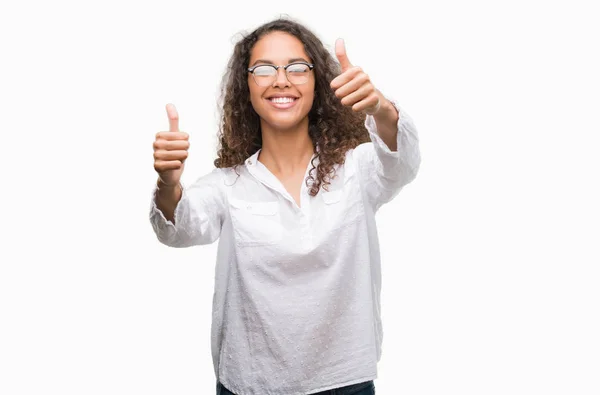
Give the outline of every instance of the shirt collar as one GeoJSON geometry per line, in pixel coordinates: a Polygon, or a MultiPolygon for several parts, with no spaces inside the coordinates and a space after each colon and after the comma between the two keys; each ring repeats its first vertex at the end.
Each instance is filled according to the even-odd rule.
{"type": "Polygon", "coordinates": [[[259,153],[260,153],[261,149],[259,148],[255,153],[248,158],[246,159],[245,164],[248,167],[254,167],[257,165],[259,153]]]}
{"type": "MultiPolygon", "coordinates": [[[[245,160],[245,165],[248,167],[254,167],[257,165],[258,161],[258,157],[260,153],[261,149],[260,147],[256,152],[245,160]]],[[[319,146],[317,144],[316,151],[313,155],[313,158],[319,150],[319,146]]]]}

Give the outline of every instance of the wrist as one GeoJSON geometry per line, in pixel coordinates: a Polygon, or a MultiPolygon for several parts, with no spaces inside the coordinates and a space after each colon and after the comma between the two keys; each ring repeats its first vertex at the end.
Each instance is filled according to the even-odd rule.
{"type": "Polygon", "coordinates": [[[174,184],[169,184],[165,183],[160,177],[157,180],[157,188],[161,190],[164,190],[181,188],[181,184],[182,183],[178,182],[174,184]]]}
{"type": "Polygon", "coordinates": [[[398,121],[399,117],[399,112],[395,106],[391,101],[386,98],[382,96],[380,100],[380,105],[377,112],[373,114],[376,120],[388,120],[394,123],[398,121]]]}

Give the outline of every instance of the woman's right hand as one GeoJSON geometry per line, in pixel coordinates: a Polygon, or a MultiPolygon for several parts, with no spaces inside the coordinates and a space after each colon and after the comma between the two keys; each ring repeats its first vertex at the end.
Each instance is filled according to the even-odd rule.
{"type": "Polygon", "coordinates": [[[167,104],[166,109],[169,120],[169,131],[162,131],[157,134],[153,144],[154,154],[154,167],[159,177],[159,183],[167,187],[174,187],[179,185],[184,168],[184,162],[188,155],[189,141],[189,135],[179,130],[179,117],[176,109],[173,104],[167,104]]]}

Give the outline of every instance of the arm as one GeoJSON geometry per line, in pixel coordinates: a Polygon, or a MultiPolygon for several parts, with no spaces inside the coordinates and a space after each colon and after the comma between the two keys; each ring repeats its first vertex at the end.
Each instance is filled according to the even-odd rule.
{"type": "Polygon", "coordinates": [[[167,188],[161,188],[159,183],[153,191],[149,218],[154,231],[159,241],[167,246],[180,248],[189,246],[210,244],[217,240],[220,235],[225,213],[225,199],[223,195],[223,178],[221,169],[215,169],[210,173],[200,178],[189,187],[167,188]]]}
{"type": "Polygon", "coordinates": [[[155,202],[158,210],[162,212],[167,221],[175,223],[175,210],[183,194],[183,187],[179,184],[175,186],[167,185],[161,182],[159,177],[155,191],[155,202]]]}
{"type": "Polygon", "coordinates": [[[397,151],[397,136],[398,130],[399,112],[391,102],[385,98],[378,92],[381,98],[380,101],[380,108],[373,116],[376,125],[377,133],[388,147],[392,151],[397,151]]]}
{"type": "Polygon", "coordinates": [[[339,39],[336,43],[336,55],[340,63],[342,73],[331,81],[331,87],[335,90],[335,94],[344,106],[351,106],[353,111],[365,111],[367,115],[365,125],[369,133],[371,142],[360,145],[349,153],[357,166],[362,187],[372,208],[376,211],[381,205],[389,201],[399,192],[402,187],[412,181],[416,176],[420,163],[420,156],[417,132],[411,119],[398,107],[392,102],[383,96],[379,90],[375,89],[369,77],[360,67],[356,67],[351,64],[347,56],[343,40],[339,39]]]}
{"type": "Polygon", "coordinates": [[[375,211],[382,205],[395,197],[403,187],[415,179],[419,169],[421,161],[417,131],[411,118],[400,107],[385,98],[380,111],[384,111],[387,102],[398,113],[395,124],[390,121],[395,118],[389,113],[384,113],[378,118],[379,112],[374,115],[368,115],[365,122],[372,142],[362,144],[355,148],[351,154],[357,167],[362,186],[365,191],[369,202],[375,211]]]}

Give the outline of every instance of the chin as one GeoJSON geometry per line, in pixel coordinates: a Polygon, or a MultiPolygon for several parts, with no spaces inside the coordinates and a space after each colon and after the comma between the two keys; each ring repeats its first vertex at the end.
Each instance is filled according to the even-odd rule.
{"type": "Polygon", "coordinates": [[[263,122],[267,124],[271,127],[279,130],[284,128],[284,130],[289,129],[295,128],[301,125],[307,121],[308,114],[304,114],[284,113],[282,112],[278,113],[274,113],[270,111],[266,111],[265,116],[261,116],[263,122]]]}
{"type": "Polygon", "coordinates": [[[302,120],[292,119],[288,120],[276,119],[272,119],[266,122],[273,128],[277,130],[288,130],[296,128],[302,124],[302,120]]]}

